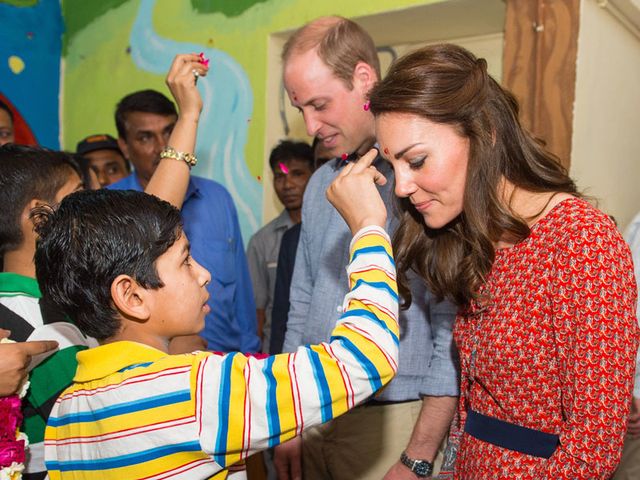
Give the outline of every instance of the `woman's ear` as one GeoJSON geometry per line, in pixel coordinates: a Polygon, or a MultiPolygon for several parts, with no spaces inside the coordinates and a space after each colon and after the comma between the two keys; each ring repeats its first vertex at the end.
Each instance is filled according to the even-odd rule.
{"type": "Polygon", "coordinates": [[[144,322],[148,320],[150,316],[150,307],[149,303],[152,299],[147,294],[147,290],[141,286],[129,275],[121,274],[112,281],[111,288],[111,292],[112,302],[123,318],[127,318],[134,321],[144,322]]]}

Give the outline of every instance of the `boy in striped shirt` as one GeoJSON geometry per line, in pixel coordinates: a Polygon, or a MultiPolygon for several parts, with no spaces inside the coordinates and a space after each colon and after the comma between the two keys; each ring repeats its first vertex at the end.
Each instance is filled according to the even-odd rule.
{"type": "Polygon", "coordinates": [[[220,355],[203,352],[181,355],[167,355],[167,344],[172,337],[199,332],[208,309],[206,285],[210,274],[189,256],[189,243],[181,227],[179,210],[157,198],[133,191],[80,192],[67,197],[56,212],[42,210],[37,229],[40,237],[35,259],[37,274],[45,296],[73,315],[82,331],[98,339],[102,346],[80,353],[74,384],[61,395],[51,413],[45,437],[45,459],[51,478],[157,479],[162,478],[225,478],[229,468],[252,453],[291,439],[304,429],[332,419],[365,400],[391,380],[397,367],[398,307],[394,264],[388,237],[381,227],[386,219],[385,207],[363,197],[364,185],[384,181],[369,165],[374,154],[354,167],[350,185],[344,184],[329,194],[354,233],[348,271],[351,289],[344,300],[344,313],[328,343],[298,348],[296,353],[277,355],[260,360],[235,353],[220,355]],[[364,202],[356,208],[350,207],[354,193],[364,202]]]}

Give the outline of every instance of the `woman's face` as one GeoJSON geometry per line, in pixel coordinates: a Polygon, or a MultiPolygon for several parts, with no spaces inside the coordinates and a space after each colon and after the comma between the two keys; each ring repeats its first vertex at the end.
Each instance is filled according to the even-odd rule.
{"type": "Polygon", "coordinates": [[[382,154],[392,165],[395,173],[395,192],[398,197],[408,198],[416,209],[422,216],[427,226],[433,229],[442,228],[458,216],[463,211],[463,201],[469,153],[469,139],[460,135],[453,126],[433,122],[416,115],[403,113],[386,113],[376,117],[376,134],[382,154]]]}

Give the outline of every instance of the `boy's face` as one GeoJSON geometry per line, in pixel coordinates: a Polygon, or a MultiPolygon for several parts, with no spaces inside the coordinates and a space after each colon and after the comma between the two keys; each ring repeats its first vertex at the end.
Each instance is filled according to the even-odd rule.
{"type": "Polygon", "coordinates": [[[173,245],[156,260],[156,268],[159,276],[164,286],[158,289],[149,289],[150,307],[150,322],[149,326],[155,330],[156,335],[170,339],[176,336],[195,334],[199,333],[204,327],[204,319],[211,309],[207,303],[209,296],[206,287],[211,278],[209,272],[194,260],[190,255],[188,238],[183,233],[173,245]]]}

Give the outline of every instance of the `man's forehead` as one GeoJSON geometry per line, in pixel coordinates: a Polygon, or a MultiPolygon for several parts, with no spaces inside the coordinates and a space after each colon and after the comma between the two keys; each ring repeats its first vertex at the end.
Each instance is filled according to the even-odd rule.
{"type": "Polygon", "coordinates": [[[164,115],[148,112],[135,111],[133,112],[129,112],[125,117],[125,124],[128,129],[132,131],[145,131],[162,130],[176,123],[177,119],[177,115],[164,115]]]}

